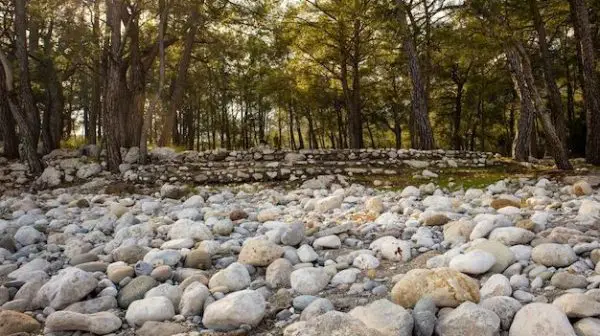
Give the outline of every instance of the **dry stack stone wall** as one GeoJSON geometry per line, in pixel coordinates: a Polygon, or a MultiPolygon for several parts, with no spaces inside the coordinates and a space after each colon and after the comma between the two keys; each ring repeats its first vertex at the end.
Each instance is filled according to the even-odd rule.
{"type": "Polygon", "coordinates": [[[323,150],[305,150],[295,151],[258,148],[246,151],[231,151],[221,150],[198,152],[194,151],[176,152],[169,148],[155,148],[150,153],[151,163],[143,165],[138,164],[140,151],[137,147],[122,149],[123,163],[120,167],[120,174],[116,175],[107,172],[104,158],[95,146],[88,146],[79,150],[57,150],[43,157],[47,167],[41,177],[34,180],[29,173],[26,165],[17,161],[9,162],[0,158],[0,189],[7,190],[35,182],[36,187],[56,187],[64,184],[79,183],[90,181],[97,177],[109,178],[133,183],[156,184],[171,182],[202,184],[250,182],[260,182],[301,179],[319,175],[339,174],[348,176],[365,174],[374,175],[387,175],[404,174],[410,171],[432,168],[483,167],[500,164],[493,153],[435,150],[431,151],[382,149],[340,150],[331,149],[323,150]]]}
{"type": "Polygon", "coordinates": [[[429,167],[483,167],[497,163],[492,153],[435,150],[434,151],[366,149],[360,150],[317,150],[283,151],[268,149],[260,149],[248,151],[228,151],[186,152],[177,154],[167,159],[157,159],[158,164],[136,167],[125,171],[124,176],[127,180],[153,181],[158,174],[161,180],[185,180],[198,183],[219,183],[263,181],[295,179],[327,174],[358,175],[362,174],[381,175],[391,175],[400,174],[412,169],[425,169],[429,167]]]}

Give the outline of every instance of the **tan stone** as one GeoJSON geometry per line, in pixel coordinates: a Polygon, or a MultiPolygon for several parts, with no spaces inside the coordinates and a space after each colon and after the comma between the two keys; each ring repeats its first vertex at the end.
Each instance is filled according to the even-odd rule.
{"type": "Polygon", "coordinates": [[[229,217],[232,221],[236,221],[238,220],[245,219],[249,216],[248,215],[244,210],[239,209],[235,209],[230,212],[229,217]]]}
{"type": "Polygon", "coordinates": [[[525,219],[518,221],[515,226],[519,228],[525,229],[530,231],[534,231],[536,224],[532,221],[529,219],[525,219]]]}
{"type": "Polygon", "coordinates": [[[269,241],[255,239],[247,242],[242,248],[238,258],[238,262],[245,264],[256,266],[268,266],[272,262],[280,257],[284,252],[283,248],[269,241]]]}
{"type": "Polygon", "coordinates": [[[491,202],[490,206],[495,209],[497,210],[501,209],[505,207],[511,206],[519,208],[521,208],[521,203],[514,200],[502,198],[498,198],[500,199],[495,199],[491,202]]]}
{"type": "Polygon", "coordinates": [[[39,330],[41,326],[36,320],[28,315],[21,313],[13,311],[6,310],[0,312],[0,335],[2,336],[20,333],[33,333],[39,330]]]}
{"type": "Polygon", "coordinates": [[[392,301],[406,308],[412,308],[423,296],[430,296],[436,304],[437,307],[456,307],[462,303],[468,301],[478,303],[480,299],[479,285],[477,281],[464,274],[449,268],[437,268],[435,269],[415,269],[408,272],[393,288],[391,292],[392,301]]]}
{"type": "Polygon", "coordinates": [[[592,235],[588,235],[578,230],[566,227],[559,227],[561,226],[550,229],[552,231],[547,235],[547,239],[551,242],[562,244],[567,244],[574,245],[578,243],[592,242],[598,239],[598,238],[592,235]]]}
{"type": "Polygon", "coordinates": [[[375,215],[378,215],[382,213],[384,209],[384,205],[381,199],[377,197],[370,197],[365,203],[365,207],[368,212],[375,215]]]}
{"type": "Polygon", "coordinates": [[[209,254],[202,249],[196,249],[191,251],[190,251],[186,257],[185,262],[185,267],[192,268],[201,269],[205,270],[210,269],[212,263],[210,254],[209,254]]]}
{"type": "Polygon", "coordinates": [[[430,216],[425,219],[424,224],[426,226],[441,226],[446,224],[451,220],[446,215],[442,214],[435,214],[430,216]]]}
{"type": "Polygon", "coordinates": [[[108,269],[107,270],[107,275],[109,279],[113,282],[117,284],[121,282],[124,278],[129,277],[133,277],[134,273],[134,268],[130,266],[126,265],[109,265],[108,269]]]}
{"type": "Polygon", "coordinates": [[[570,318],[580,318],[591,317],[600,315],[600,302],[596,301],[593,297],[580,293],[569,293],[564,295],[563,295],[554,300],[553,304],[557,306],[570,318]]]}
{"type": "Polygon", "coordinates": [[[452,242],[463,242],[468,241],[471,234],[476,225],[476,223],[469,220],[463,220],[453,221],[448,223],[444,225],[443,232],[444,236],[444,240],[452,242]]]}
{"type": "Polygon", "coordinates": [[[600,249],[595,249],[591,251],[590,256],[591,259],[594,264],[598,264],[600,261],[600,249]]]}
{"type": "Polygon", "coordinates": [[[141,328],[136,331],[136,335],[141,336],[168,336],[178,334],[186,333],[190,329],[188,327],[178,324],[169,322],[146,321],[141,328]]]}
{"type": "Polygon", "coordinates": [[[573,184],[572,189],[573,193],[577,196],[582,196],[589,195],[593,193],[593,190],[591,186],[588,182],[584,180],[581,180],[573,184]]]}

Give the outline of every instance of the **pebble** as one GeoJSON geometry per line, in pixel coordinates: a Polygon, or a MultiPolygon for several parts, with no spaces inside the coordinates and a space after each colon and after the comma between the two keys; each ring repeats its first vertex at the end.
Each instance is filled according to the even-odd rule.
{"type": "Polygon", "coordinates": [[[330,300],[322,298],[317,298],[311,302],[308,306],[303,309],[300,316],[300,320],[305,321],[310,320],[326,313],[326,312],[334,310],[334,307],[330,300]]]}
{"type": "Polygon", "coordinates": [[[267,268],[265,278],[267,284],[270,288],[291,287],[290,278],[291,274],[293,271],[293,267],[292,263],[288,259],[280,258],[271,263],[267,268]]]}
{"type": "Polygon", "coordinates": [[[301,311],[303,310],[315,300],[319,298],[319,297],[311,295],[299,295],[293,299],[292,304],[294,308],[301,311]]]}
{"type": "Polygon", "coordinates": [[[120,318],[109,312],[100,312],[92,314],[84,314],[68,311],[58,311],[49,315],[45,322],[45,331],[55,332],[66,331],[85,331],[94,334],[103,335],[111,333],[121,328],[122,323],[120,318]]]}
{"type": "Polygon", "coordinates": [[[272,262],[280,257],[284,252],[283,248],[267,240],[262,240],[254,239],[247,242],[242,248],[238,257],[238,262],[245,264],[256,266],[268,266],[272,262]]]}
{"type": "Polygon", "coordinates": [[[136,330],[136,335],[141,336],[161,336],[181,334],[185,333],[190,330],[185,326],[177,323],[169,322],[146,321],[140,329],[136,330]]]}
{"type": "Polygon", "coordinates": [[[509,335],[514,336],[548,335],[559,336],[575,336],[575,332],[566,315],[555,305],[542,303],[532,303],[525,306],[517,312],[510,328],[509,335]]]}
{"type": "Polygon", "coordinates": [[[77,302],[72,304],[68,306],[63,310],[67,311],[71,311],[83,314],[92,314],[112,309],[117,308],[118,304],[115,297],[109,296],[100,296],[102,297],[94,298],[89,300],[77,302]]]}
{"type": "Polygon", "coordinates": [[[494,274],[484,283],[480,290],[481,298],[484,299],[496,296],[511,296],[512,292],[512,288],[511,283],[508,278],[501,274],[494,274]]]}
{"type": "Polygon", "coordinates": [[[157,285],[156,280],[149,276],[144,275],[135,278],[124,287],[120,290],[117,298],[119,306],[125,310],[133,301],[139,300],[143,298],[146,292],[157,285]]]}
{"type": "Polygon", "coordinates": [[[378,267],[379,267],[380,263],[379,259],[369,254],[361,254],[355,258],[352,264],[354,266],[362,270],[367,270],[374,269],[378,267]]]}
{"type": "Polygon", "coordinates": [[[482,250],[475,250],[470,252],[456,256],[450,261],[449,266],[451,268],[464,273],[473,274],[481,274],[487,272],[496,263],[496,259],[493,254],[482,250]]]}
{"type": "Polygon", "coordinates": [[[477,281],[464,274],[449,268],[439,268],[431,270],[425,269],[415,269],[410,271],[395,284],[391,292],[392,301],[406,308],[412,308],[423,296],[431,296],[437,307],[455,307],[466,301],[479,302],[480,298],[480,290],[477,281]]]}
{"type": "Polygon", "coordinates": [[[500,321],[500,325],[502,330],[508,330],[512,324],[515,314],[522,308],[522,304],[514,298],[506,296],[495,296],[483,300],[480,302],[480,306],[486,309],[495,313],[499,317],[500,321]]]}
{"type": "Polygon", "coordinates": [[[379,332],[383,335],[412,335],[414,321],[409,311],[400,306],[398,306],[386,299],[382,299],[373,302],[363,307],[357,307],[350,311],[349,314],[366,325],[366,326],[379,332]]]}
{"type": "Polygon", "coordinates": [[[500,318],[492,311],[484,308],[472,302],[464,302],[454,310],[440,317],[436,327],[436,331],[438,335],[451,336],[491,336],[498,335],[500,328],[500,318]]]}
{"type": "Polygon", "coordinates": [[[0,335],[10,335],[22,333],[34,333],[38,331],[41,327],[40,323],[30,316],[19,312],[8,310],[0,311],[0,335]]]}
{"type": "Polygon", "coordinates": [[[98,281],[92,274],[74,267],[70,267],[61,271],[41,287],[35,296],[34,303],[37,307],[44,307],[49,306],[55,309],[61,309],[84,298],[97,287],[98,281]]]}
{"type": "Polygon", "coordinates": [[[304,268],[298,269],[292,272],[290,276],[291,287],[296,291],[301,294],[312,295],[316,294],[325,288],[328,284],[330,280],[330,275],[322,268],[318,268],[308,267],[304,268]]]}
{"type": "MultiPolygon", "coordinates": [[[[306,179],[317,157],[330,154],[326,151],[302,153],[296,161],[311,164],[294,170],[275,162],[280,154],[269,149],[252,151],[251,157],[258,161],[255,174],[272,177],[284,171],[305,182],[297,189],[257,183],[188,187],[188,182],[213,179],[187,166],[196,154],[210,161],[218,157],[227,168],[212,167],[218,177],[235,168],[246,152],[175,153],[171,150],[151,150],[178,161],[142,166],[137,165],[138,149],[125,150],[121,176],[102,174],[103,164],[85,162],[77,157],[49,161],[45,181],[84,183],[74,176],[94,176],[94,182],[57,189],[37,189],[35,194],[21,193],[19,199],[9,193],[0,196],[0,278],[0,336],[11,331],[72,335],[133,333],[148,336],[188,333],[193,335],[223,332],[254,334],[282,330],[285,336],[347,335],[492,335],[515,336],[540,334],[547,335],[597,335],[599,325],[600,246],[590,225],[600,214],[600,202],[594,199],[595,189],[578,177],[564,183],[557,179],[508,178],[481,189],[451,192],[431,180],[396,192],[388,181],[381,181],[383,190],[348,182],[341,174],[306,179]],[[114,192],[119,178],[156,182],[156,187],[114,192]],[[255,329],[259,325],[279,328],[271,330],[255,329]],[[266,164],[267,172],[257,173],[266,164]]],[[[390,160],[418,168],[422,175],[433,176],[441,169],[471,161],[486,165],[483,155],[469,152],[449,154],[438,163],[429,162],[430,153],[389,150],[372,150],[346,153],[362,163],[390,160]]],[[[0,176],[10,176],[14,164],[0,165],[0,176]]],[[[356,166],[369,174],[373,167],[356,166]]],[[[296,153],[285,153],[287,161],[296,153]]]]}
{"type": "Polygon", "coordinates": [[[232,292],[241,290],[247,288],[251,282],[251,278],[249,274],[248,270],[243,264],[237,263],[233,263],[223,270],[218,272],[210,278],[209,284],[209,288],[213,291],[218,288],[227,292],[232,292]]]}
{"type": "Polygon", "coordinates": [[[230,294],[223,298],[209,305],[206,309],[203,315],[202,322],[207,328],[219,331],[229,331],[237,329],[246,325],[252,327],[257,326],[262,320],[266,311],[266,303],[262,295],[255,291],[249,290],[244,290],[230,294]]]}
{"type": "Polygon", "coordinates": [[[327,236],[318,238],[313,242],[313,246],[317,248],[337,249],[341,247],[341,242],[340,238],[336,235],[331,235],[327,236]]]}
{"type": "Polygon", "coordinates": [[[194,249],[187,254],[185,258],[185,264],[184,262],[185,267],[190,268],[195,268],[205,270],[210,268],[212,264],[211,255],[202,249],[194,249]]]}
{"type": "Polygon", "coordinates": [[[318,259],[319,255],[315,252],[311,246],[305,244],[299,247],[296,252],[301,262],[305,263],[309,263],[314,261],[318,259]]]}
{"type": "Polygon", "coordinates": [[[600,335],[600,319],[594,318],[585,318],[578,321],[574,324],[574,329],[579,336],[589,336],[600,335]]]}
{"type": "Polygon", "coordinates": [[[550,244],[540,244],[533,248],[531,256],[533,261],[534,261],[545,266],[562,267],[569,266],[577,260],[577,256],[573,250],[569,245],[549,243],[550,244]]]}
{"type": "Polygon", "coordinates": [[[185,288],[181,296],[181,299],[179,303],[179,313],[186,317],[197,315],[201,315],[204,308],[205,301],[207,300],[210,295],[209,289],[203,284],[198,282],[194,282],[185,288]]]}
{"type": "Polygon", "coordinates": [[[558,288],[562,289],[583,288],[587,288],[588,282],[585,276],[576,274],[572,274],[568,272],[557,272],[552,276],[551,281],[552,285],[558,288]]]}
{"type": "Polygon", "coordinates": [[[429,336],[433,335],[434,330],[437,319],[436,315],[437,311],[437,308],[434,301],[429,297],[426,296],[420,299],[416,304],[413,310],[413,314],[414,336],[429,336]]]}
{"type": "Polygon", "coordinates": [[[163,321],[171,319],[175,316],[175,310],[171,301],[167,298],[163,296],[156,296],[134,301],[128,306],[125,318],[128,324],[132,326],[141,326],[148,321],[163,321]]]}

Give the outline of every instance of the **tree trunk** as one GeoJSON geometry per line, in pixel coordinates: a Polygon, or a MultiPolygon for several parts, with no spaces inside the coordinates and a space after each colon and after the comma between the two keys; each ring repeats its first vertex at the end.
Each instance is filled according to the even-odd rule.
{"type": "Polygon", "coordinates": [[[344,148],[345,146],[345,134],[343,126],[342,104],[339,100],[340,99],[335,99],[334,104],[334,108],[336,115],[337,126],[338,142],[338,147],[340,148],[344,148]]]}
{"type": "Polygon", "coordinates": [[[41,174],[44,168],[43,164],[37,152],[37,137],[39,137],[39,129],[34,128],[30,119],[21,107],[17,98],[17,92],[14,91],[13,82],[13,72],[5,55],[0,50],[0,61],[2,65],[0,68],[0,98],[7,103],[11,113],[19,129],[19,134],[22,146],[21,158],[28,162],[30,171],[35,175],[41,174]]]}
{"type": "Polygon", "coordinates": [[[168,13],[168,7],[165,3],[165,0],[159,0],[159,4],[160,16],[158,37],[159,43],[159,80],[157,92],[148,111],[145,114],[140,139],[140,160],[143,165],[148,162],[147,153],[148,155],[148,137],[149,133],[152,128],[152,118],[155,113],[156,115],[156,110],[160,111],[161,101],[163,94],[165,75],[165,40],[164,42],[165,29],[168,13]]]}
{"type": "MultiPolygon", "coordinates": [[[[60,147],[60,141],[63,135],[63,116],[65,104],[65,99],[62,84],[55,63],[52,58],[52,51],[53,47],[52,36],[52,28],[49,28],[49,32],[44,37],[44,51],[46,55],[42,62],[44,77],[46,83],[47,101],[46,110],[44,114],[44,123],[42,124],[45,144],[45,150],[51,151],[60,147]]],[[[51,22],[50,27],[53,27],[51,22]]]]}
{"type": "Polygon", "coordinates": [[[361,83],[360,64],[359,64],[361,57],[360,53],[361,43],[360,37],[361,23],[360,19],[355,19],[354,24],[353,51],[351,59],[352,75],[352,82],[351,99],[352,101],[350,131],[351,136],[350,139],[352,148],[364,148],[363,131],[363,119],[362,112],[361,89],[361,83]]]}
{"type": "Polygon", "coordinates": [[[567,136],[567,131],[562,103],[561,95],[555,79],[552,62],[552,56],[549,50],[545,26],[538,7],[537,0],[528,0],[535,27],[538,34],[539,45],[542,62],[542,66],[546,87],[548,91],[548,103],[551,113],[551,118],[562,143],[566,145],[567,136]]]}
{"type": "Polygon", "coordinates": [[[569,63],[566,60],[565,65],[565,70],[567,90],[567,111],[568,121],[571,125],[575,120],[575,97],[574,99],[575,94],[574,85],[569,63]]]}
{"type": "Polygon", "coordinates": [[[377,148],[377,147],[372,130],[371,129],[369,121],[367,119],[366,123],[367,133],[368,131],[370,142],[371,140],[371,148],[377,148]]]}
{"type": "Polygon", "coordinates": [[[291,102],[289,102],[288,107],[289,123],[288,128],[289,126],[290,146],[292,150],[296,150],[297,149],[296,144],[294,133],[294,119],[293,106],[291,102]]]}
{"type": "Polygon", "coordinates": [[[393,112],[394,125],[394,129],[393,129],[395,137],[395,148],[397,149],[401,149],[402,147],[402,132],[400,116],[398,111],[399,107],[399,105],[397,104],[393,104],[392,108],[393,112]]]}
{"type": "Polygon", "coordinates": [[[160,146],[172,145],[174,136],[173,130],[175,125],[176,114],[184,97],[184,91],[187,79],[188,70],[191,60],[195,37],[198,30],[199,22],[199,12],[194,8],[187,22],[188,28],[185,38],[183,50],[178,66],[177,78],[173,81],[172,92],[168,106],[163,129],[159,141],[160,146]]]}
{"type": "Polygon", "coordinates": [[[139,24],[141,8],[134,8],[128,22],[129,27],[130,47],[129,60],[130,64],[130,72],[128,89],[130,96],[130,108],[124,111],[123,119],[128,128],[122,145],[126,147],[139,146],[141,140],[141,136],[144,120],[144,107],[146,99],[146,83],[145,74],[140,47],[140,29],[139,24]]]}
{"type": "Polygon", "coordinates": [[[409,77],[411,78],[412,88],[411,94],[412,104],[412,127],[411,132],[415,135],[412,139],[412,146],[417,149],[430,150],[435,148],[433,133],[428,114],[427,99],[425,87],[414,42],[406,20],[407,10],[402,0],[396,0],[398,7],[398,20],[400,25],[403,41],[402,41],[404,53],[408,63],[409,77]]]}
{"type": "Polygon", "coordinates": [[[545,109],[540,95],[536,88],[529,57],[521,45],[509,48],[507,54],[510,64],[511,72],[521,100],[523,105],[539,117],[542,122],[547,143],[549,146],[558,168],[564,170],[573,170],[568,158],[568,156],[552,122],[551,113],[545,109]]]}
{"type": "Polygon", "coordinates": [[[587,162],[595,165],[600,165],[600,124],[600,81],[595,69],[596,65],[595,54],[588,13],[585,0],[569,0],[571,13],[573,18],[573,23],[576,33],[579,39],[579,48],[581,48],[581,60],[583,67],[583,89],[585,103],[587,111],[586,118],[587,129],[586,146],[586,158],[587,162]]]}
{"type": "Polygon", "coordinates": [[[464,86],[464,82],[456,82],[457,88],[457,92],[455,98],[455,106],[453,120],[453,148],[456,150],[460,150],[462,147],[462,139],[460,131],[461,126],[462,108],[462,99],[464,86]]]}
{"type": "Polygon", "coordinates": [[[35,103],[33,94],[30,83],[30,79],[27,40],[27,25],[26,0],[15,0],[15,17],[14,21],[16,38],[15,42],[16,46],[16,56],[18,61],[20,73],[19,75],[20,83],[20,91],[21,105],[26,118],[31,126],[37,148],[37,142],[39,138],[40,126],[40,121],[39,112],[35,103]]]}
{"type": "Polygon", "coordinates": [[[9,159],[15,159],[19,157],[18,148],[18,143],[15,126],[15,121],[11,113],[7,98],[6,100],[7,93],[4,87],[6,82],[0,78],[3,82],[0,86],[2,88],[0,92],[1,101],[0,102],[0,135],[2,136],[3,144],[3,156],[9,159]]]}
{"type": "Polygon", "coordinates": [[[122,0],[106,0],[106,20],[107,24],[110,29],[110,47],[108,51],[107,64],[107,75],[105,101],[104,123],[108,169],[113,172],[118,172],[122,160],[120,150],[121,142],[121,103],[122,99],[121,94],[124,86],[123,79],[121,72],[121,65],[122,61],[121,56],[122,51],[121,28],[121,19],[122,0]]]}
{"type": "Polygon", "coordinates": [[[98,122],[100,118],[102,108],[101,101],[102,82],[101,75],[102,71],[101,56],[101,45],[100,38],[101,34],[100,27],[100,1],[94,1],[93,10],[93,27],[92,31],[95,50],[92,54],[92,66],[91,75],[92,79],[91,100],[89,118],[89,129],[87,141],[90,144],[97,144],[98,128],[98,122]]]}
{"type": "Polygon", "coordinates": [[[15,17],[14,21],[15,33],[16,56],[18,61],[20,73],[20,104],[18,101],[13,90],[13,73],[6,58],[2,53],[2,60],[4,71],[4,77],[6,78],[5,89],[7,93],[9,106],[15,120],[19,128],[19,132],[23,146],[23,151],[24,157],[28,163],[31,172],[36,175],[43,171],[43,164],[37,153],[37,149],[40,131],[40,121],[39,112],[35,103],[30,83],[29,66],[27,44],[27,25],[26,0],[15,0],[15,17]]]}
{"type": "Polygon", "coordinates": [[[354,95],[350,86],[348,78],[349,77],[348,70],[348,56],[344,50],[342,52],[341,81],[348,118],[348,135],[350,148],[362,148],[362,124],[360,133],[357,130],[357,126],[360,122],[357,118],[360,114],[360,107],[354,103],[354,95]]]}
{"type": "MultiPolygon", "coordinates": [[[[279,107],[277,112],[278,122],[278,140],[276,143],[276,148],[281,151],[283,139],[283,132],[282,128],[283,128],[282,116],[282,112],[280,108],[279,107]]],[[[280,98],[279,101],[281,101],[280,98]]]]}
{"type": "Polygon", "coordinates": [[[485,152],[486,138],[486,134],[485,132],[486,128],[485,107],[485,103],[482,96],[480,96],[480,99],[478,103],[478,108],[480,127],[479,138],[480,136],[480,150],[481,152],[485,152]]]}
{"type": "Polygon", "coordinates": [[[520,115],[518,123],[517,133],[513,142],[513,158],[518,161],[527,162],[531,154],[531,142],[535,112],[531,97],[528,95],[528,91],[522,74],[520,60],[517,50],[513,47],[507,47],[506,54],[515,86],[515,90],[520,98],[520,103],[521,107],[520,111],[520,115]]]}
{"type": "Polygon", "coordinates": [[[525,76],[525,79],[536,110],[536,114],[540,119],[544,132],[546,141],[558,168],[562,170],[572,170],[573,168],[569,160],[568,155],[563,142],[562,142],[552,121],[552,113],[545,108],[543,102],[535,84],[530,60],[524,48],[519,45],[519,50],[521,54],[521,58],[522,70],[525,76]]]}
{"type": "Polygon", "coordinates": [[[298,140],[299,144],[298,149],[301,150],[305,148],[304,141],[302,134],[300,119],[297,113],[296,113],[295,117],[296,119],[296,127],[298,138],[298,140]]]}

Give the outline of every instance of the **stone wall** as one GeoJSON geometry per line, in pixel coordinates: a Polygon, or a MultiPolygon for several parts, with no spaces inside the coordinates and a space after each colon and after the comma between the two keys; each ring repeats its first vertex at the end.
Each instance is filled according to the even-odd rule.
{"type": "MultiPolygon", "coordinates": [[[[430,167],[483,167],[497,163],[492,153],[435,150],[431,151],[403,150],[322,150],[278,151],[270,149],[258,149],[250,151],[218,151],[173,153],[167,160],[165,155],[152,155],[159,164],[143,166],[127,165],[121,169],[126,180],[151,182],[158,179],[168,181],[182,181],[198,183],[224,183],[297,179],[312,176],[328,174],[357,175],[365,174],[378,175],[390,175],[401,174],[413,169],[424,169],[430,167]]],[[[135,157],[129,153],[124,156],[135,157]]]]}
{"type": "MultiPolygon", "coordinates": [[[[302,179],[318,175],[340,174],[349,176],[365,174],[376,175],[395,175],[428,168],[461,167],[482,167],[499,164],[492,153],[435,150],[431,151],[382,149],[342,150],[307,150],[295,151],[260,148],[247,151],[229,151],[221,150],[200,152],[188,151],[178,153],[168,148],[155,148],[150,153],[151,164],[138,165],[139,148],[122,149],[124,163],[120,167],[121,175],[113,175],[105,171],[106,165],[96,147],[86,147],[78,151],[57,150],[43,157],[47,167],[42,176],[36,180],[36,185],[42,187],[55,187],[63,184],[82,182],[98,176],[135,183],[160,184],[167,182],[176,182],[200,184],[286,180],[302,179]]],[[[4,183],[4,188],[32,183],[25,164],[5,161],[0,163],[0,181],[4,183]]]]}

